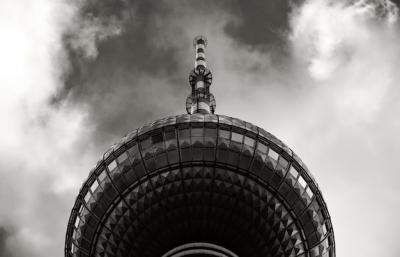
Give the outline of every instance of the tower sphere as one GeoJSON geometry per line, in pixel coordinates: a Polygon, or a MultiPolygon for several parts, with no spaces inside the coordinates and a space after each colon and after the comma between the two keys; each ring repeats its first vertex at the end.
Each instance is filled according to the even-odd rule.
{"type": "MultiPolygon", "coordinates": [[[[303,162],[292,150],[276,137],[259,127],[239,119],[210,113],[195,112],[158,120],[132,131],[109,149],[90,172],[88,179],[83,183],[71,212],[66,235],[65,257],[162,257],[197,256],[284,257],[289,256],[314,257],[335,257],[335,241],[329,212],[318,185],[303,162]]],[[[192,99],[196,100],[198,96],[194,94],[192,99]]]]}

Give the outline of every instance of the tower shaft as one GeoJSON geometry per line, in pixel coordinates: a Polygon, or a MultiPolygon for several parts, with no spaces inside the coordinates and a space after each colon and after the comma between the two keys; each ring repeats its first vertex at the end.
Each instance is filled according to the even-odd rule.
{"type": "Polygon", "coordinates": [[[191,72],[189,76],[189,83],[191,87],[191,94],[187,97],[186,104],[186,109],[189,114],[198,113],[205,114],[210,113],[214,113],[216,105],[214,96],[210,92],[210,86],[212,82],[212,74],[210,70],[206,67],[206,62],[205,49],[207,46],[207,39],[203,36],[198,36],[194,39],[195,57],[196,57],[195,62],[194,68],[191,72]]]}

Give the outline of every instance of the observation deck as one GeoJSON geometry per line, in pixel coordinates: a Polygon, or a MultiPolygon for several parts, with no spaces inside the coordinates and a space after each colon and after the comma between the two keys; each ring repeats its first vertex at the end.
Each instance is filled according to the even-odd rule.
{"type": "Polygon", "coordinates": [[[221,115],[194,113],[164,118],[135,130],[124,137],[107,151],[92,170],[80,190],[71,213],[66,234],[65,257],[113,256],[158,257],[182,245],[199,242],[214,244],[232,252],[232,256],[250,257],[282,256],[335,257],[335,242],[330,216],[319,187],[306,166],[296,154],[280,140],[263,129],[242,120],[221,115]]]}

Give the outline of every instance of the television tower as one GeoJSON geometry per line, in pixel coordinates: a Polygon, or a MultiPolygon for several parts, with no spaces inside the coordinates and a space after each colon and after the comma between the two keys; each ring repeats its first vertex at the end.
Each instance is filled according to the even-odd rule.
{"type": "Polygon", "coordinates": [[[205,51],[208,42],[204,36],[197,36],[194,41],[196,56],[195,66],[189,77],[191,91],[186,104],[187,114],[163,118],[134,130],[105,152],[82,185],[71,212],[66,234],[65,257],[217,257],[335,257],[335,240],[329,212],[318,185],[305,164],[287,145],[270,133],[248,122],[235,118],[215,114],[215,100],[210,91],[212,76],[206,64],[205,51]]]}

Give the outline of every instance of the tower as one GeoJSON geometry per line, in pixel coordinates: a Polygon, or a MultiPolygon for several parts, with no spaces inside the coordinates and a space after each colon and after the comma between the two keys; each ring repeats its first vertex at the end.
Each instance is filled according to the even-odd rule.
{"type": "Polygon", "coordinates": [[[215,114],[215,100],[210,91],[212,79],[211,71],[206,67],[205,51],[207,39],[199,35],[194,41],[196,56],[195,66],[189,77],[191,92],[186,101],[187,114],[173,116],[158,120],[132,131],[107,151],[92,170],[80,190],[72,210],[66,233],[65,257],[109,256],[138,257],[218,256],[265,257],[270,256],[335,257],[335,244],[333,230],[328,210],[318,185],[305,165],[297,155],[279,139],[261,128],[239,119],[215,114]]]}

